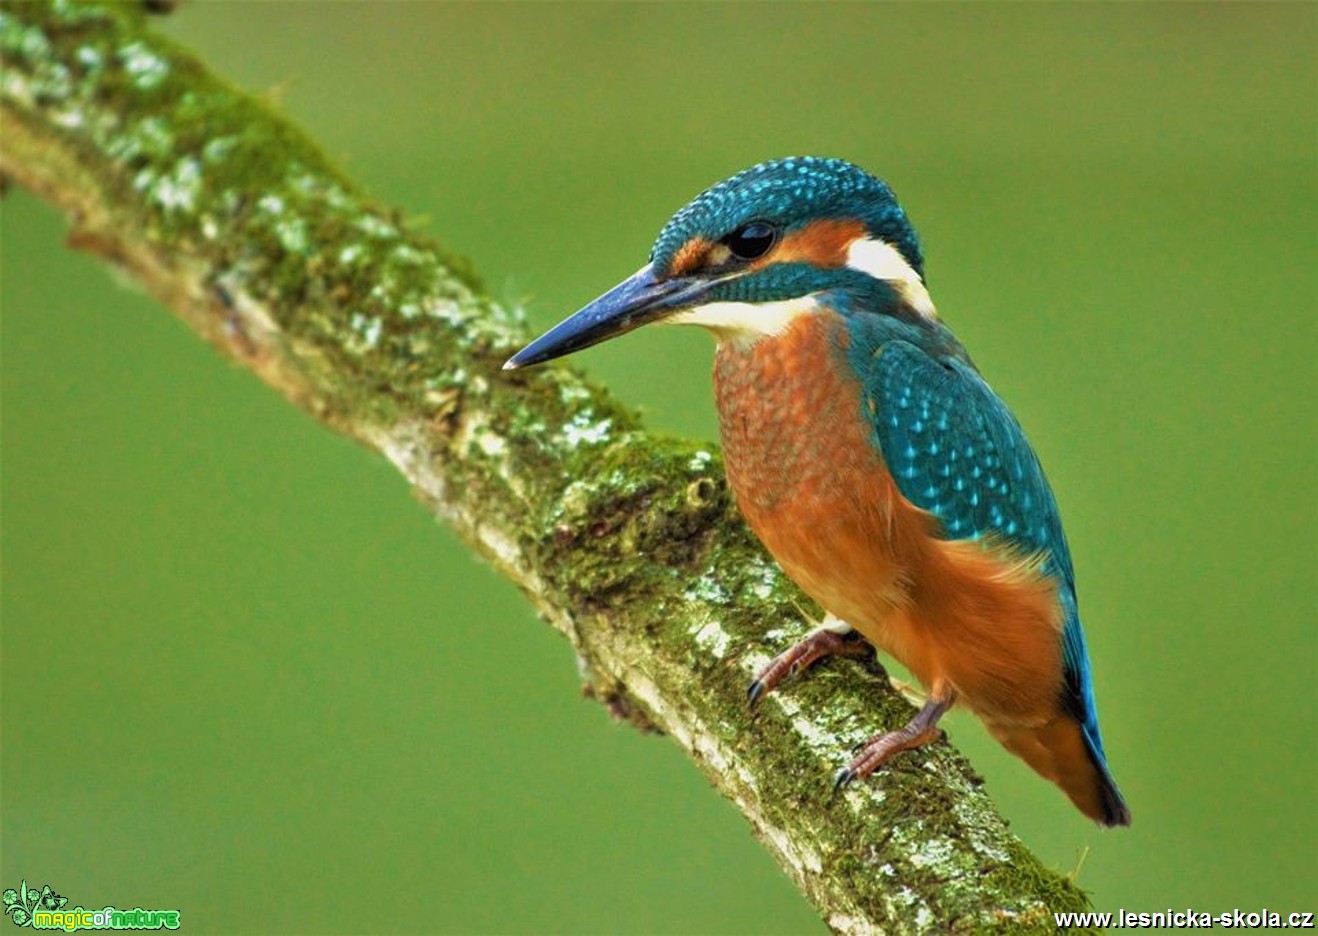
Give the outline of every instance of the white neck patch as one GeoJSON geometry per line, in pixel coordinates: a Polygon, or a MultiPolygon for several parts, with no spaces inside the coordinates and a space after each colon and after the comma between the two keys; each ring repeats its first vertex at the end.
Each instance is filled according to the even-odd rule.
{"type": "Polygon", "coordinates": [[[923,281],[897,249],[885,241],[861,237],[852,242],[847,251],[847,267],[891,284],[905,303],[926,319],[937,320],[937,313],[923,281]]]}
{"type": "Polygon", "coordinates": [[[659,321],[663,323],[700,325],[712,331],[720,342],[753,343],[765,337],[781,334],[800,316],[814,313],[820,307],[814,293],[804,296],[780,301],[760,303],[732,302],[714,302],[682,311],[659,321]]]}
{"type": "MultiPolygon", "coordinates": [[[[661,324],[699,325],[709,329],[720,342],[729,341],[739,344],[752,344],[763,338],[783,334],[798,317],[815,313],[820,307],[816,293],[790,299],[761,303],[737,302],[715,302],[691,308],[658,320],[661,324]]],[[[922,280],[897,249],[887,242],[860,237],[851,243],[847,251],[847,267],[892,285],[902,300],[924,318],[936,321],[937,313],[922,280]]]]}

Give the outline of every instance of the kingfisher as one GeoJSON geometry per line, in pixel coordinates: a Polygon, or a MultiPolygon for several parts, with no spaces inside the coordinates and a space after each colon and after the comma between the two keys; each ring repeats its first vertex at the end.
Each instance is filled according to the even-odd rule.
{"type": "Polygon", "coordinates": [[[908,725],[872,737],[834,780],[837,787],[868,776],[894,756],[940,738],[939,719],[955,704],[973,711],[1001,744],[1063,790],[1083,814],[1105,826],[1130,825],[1130,812],[1108,768],[1098,723],[1090,663],[1078,609],[1073,567],[1055,498],[1023,430],[936,311],[925,284],[924,257],[914,229],[889,185],[850,162],[834,158],[796,157],[763,162],[714,185],[679,210],[662,228],[643,267],[509,358],[505,369],[533,365],[583,349],[650,323],[701,325],[716,337],[714,381],[727,478],[742,515],[785,572],[827,612],[821,626],[769,663],[749,686],[752,707],[788,676],[829,655],[866,652],[866,642],[901,662],[924,685],[927,700],[908,725]]]}

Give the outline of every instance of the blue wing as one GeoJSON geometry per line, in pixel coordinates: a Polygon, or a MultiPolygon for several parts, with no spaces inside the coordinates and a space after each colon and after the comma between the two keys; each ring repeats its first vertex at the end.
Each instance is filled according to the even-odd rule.
{"type": "Polygon", "coordinates": [[[1063,660],[1067,700],[1100,764],[1104,763],[1087,652],[1076,605],[1073,569],[1055,500],[1038,461],[1016,419],[970,363],[958,353],[935,356],[905,340],[876,335],[852,345],[852,359],[861,374],[878,444],[901,492],[910,502],[938,517],[948,539],[979,539],[990,535],[1014,545],[1025,555],[1043,555],[1042,569],[1057,580],[1064,613],[1063,660]]]}

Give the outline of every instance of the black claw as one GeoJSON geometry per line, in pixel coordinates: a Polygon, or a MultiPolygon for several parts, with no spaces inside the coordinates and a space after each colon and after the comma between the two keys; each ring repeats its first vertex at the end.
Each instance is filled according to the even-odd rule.
{"type": "Polygon", "coordinates": [[[852,782],[855,778],[855,772],[849,767],[845,767],[838,770],[834,777],[833,792],[836,793],[852,782]]]}
{"type": "Polygon", "coordinates": [[[754,679],[748,688],[748,702],[751,709],[755,708],[764,693],[764,684],[758,679],[754,679]]]}

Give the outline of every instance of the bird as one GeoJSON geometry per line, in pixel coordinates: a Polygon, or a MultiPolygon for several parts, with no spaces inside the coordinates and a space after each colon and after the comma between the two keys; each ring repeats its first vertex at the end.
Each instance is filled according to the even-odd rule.
{"type": "Polygon", "coordinates": [[[503,367],[513,370],[567,355],[651,323],[703,325],[717,340],[713,376],[726,475],[740,513],[789,577],[826,611],[821,625],[762,669],[748,689],[753,707],[787,677],[825,657],[883,650],[922,683],[927,699],[908,725],[872,737],[835,777],[835,789],[870,775],[896,755],[940,739],[939,719],[956,704],[972,711],[1003,746],[1064,792],[1083,814],[1103,826],[1129,826],[1132,815],[1109,769],[1099,728],[1091,666],[1079,613],[1072,561],[1054,494],[1018,421],[941,318],[927,290],[921,241],[890,186],[850,161],[803,155],[762,162],[708,188],[675,213],[662,228],[642,268],[518,351],[503,367]]]}

